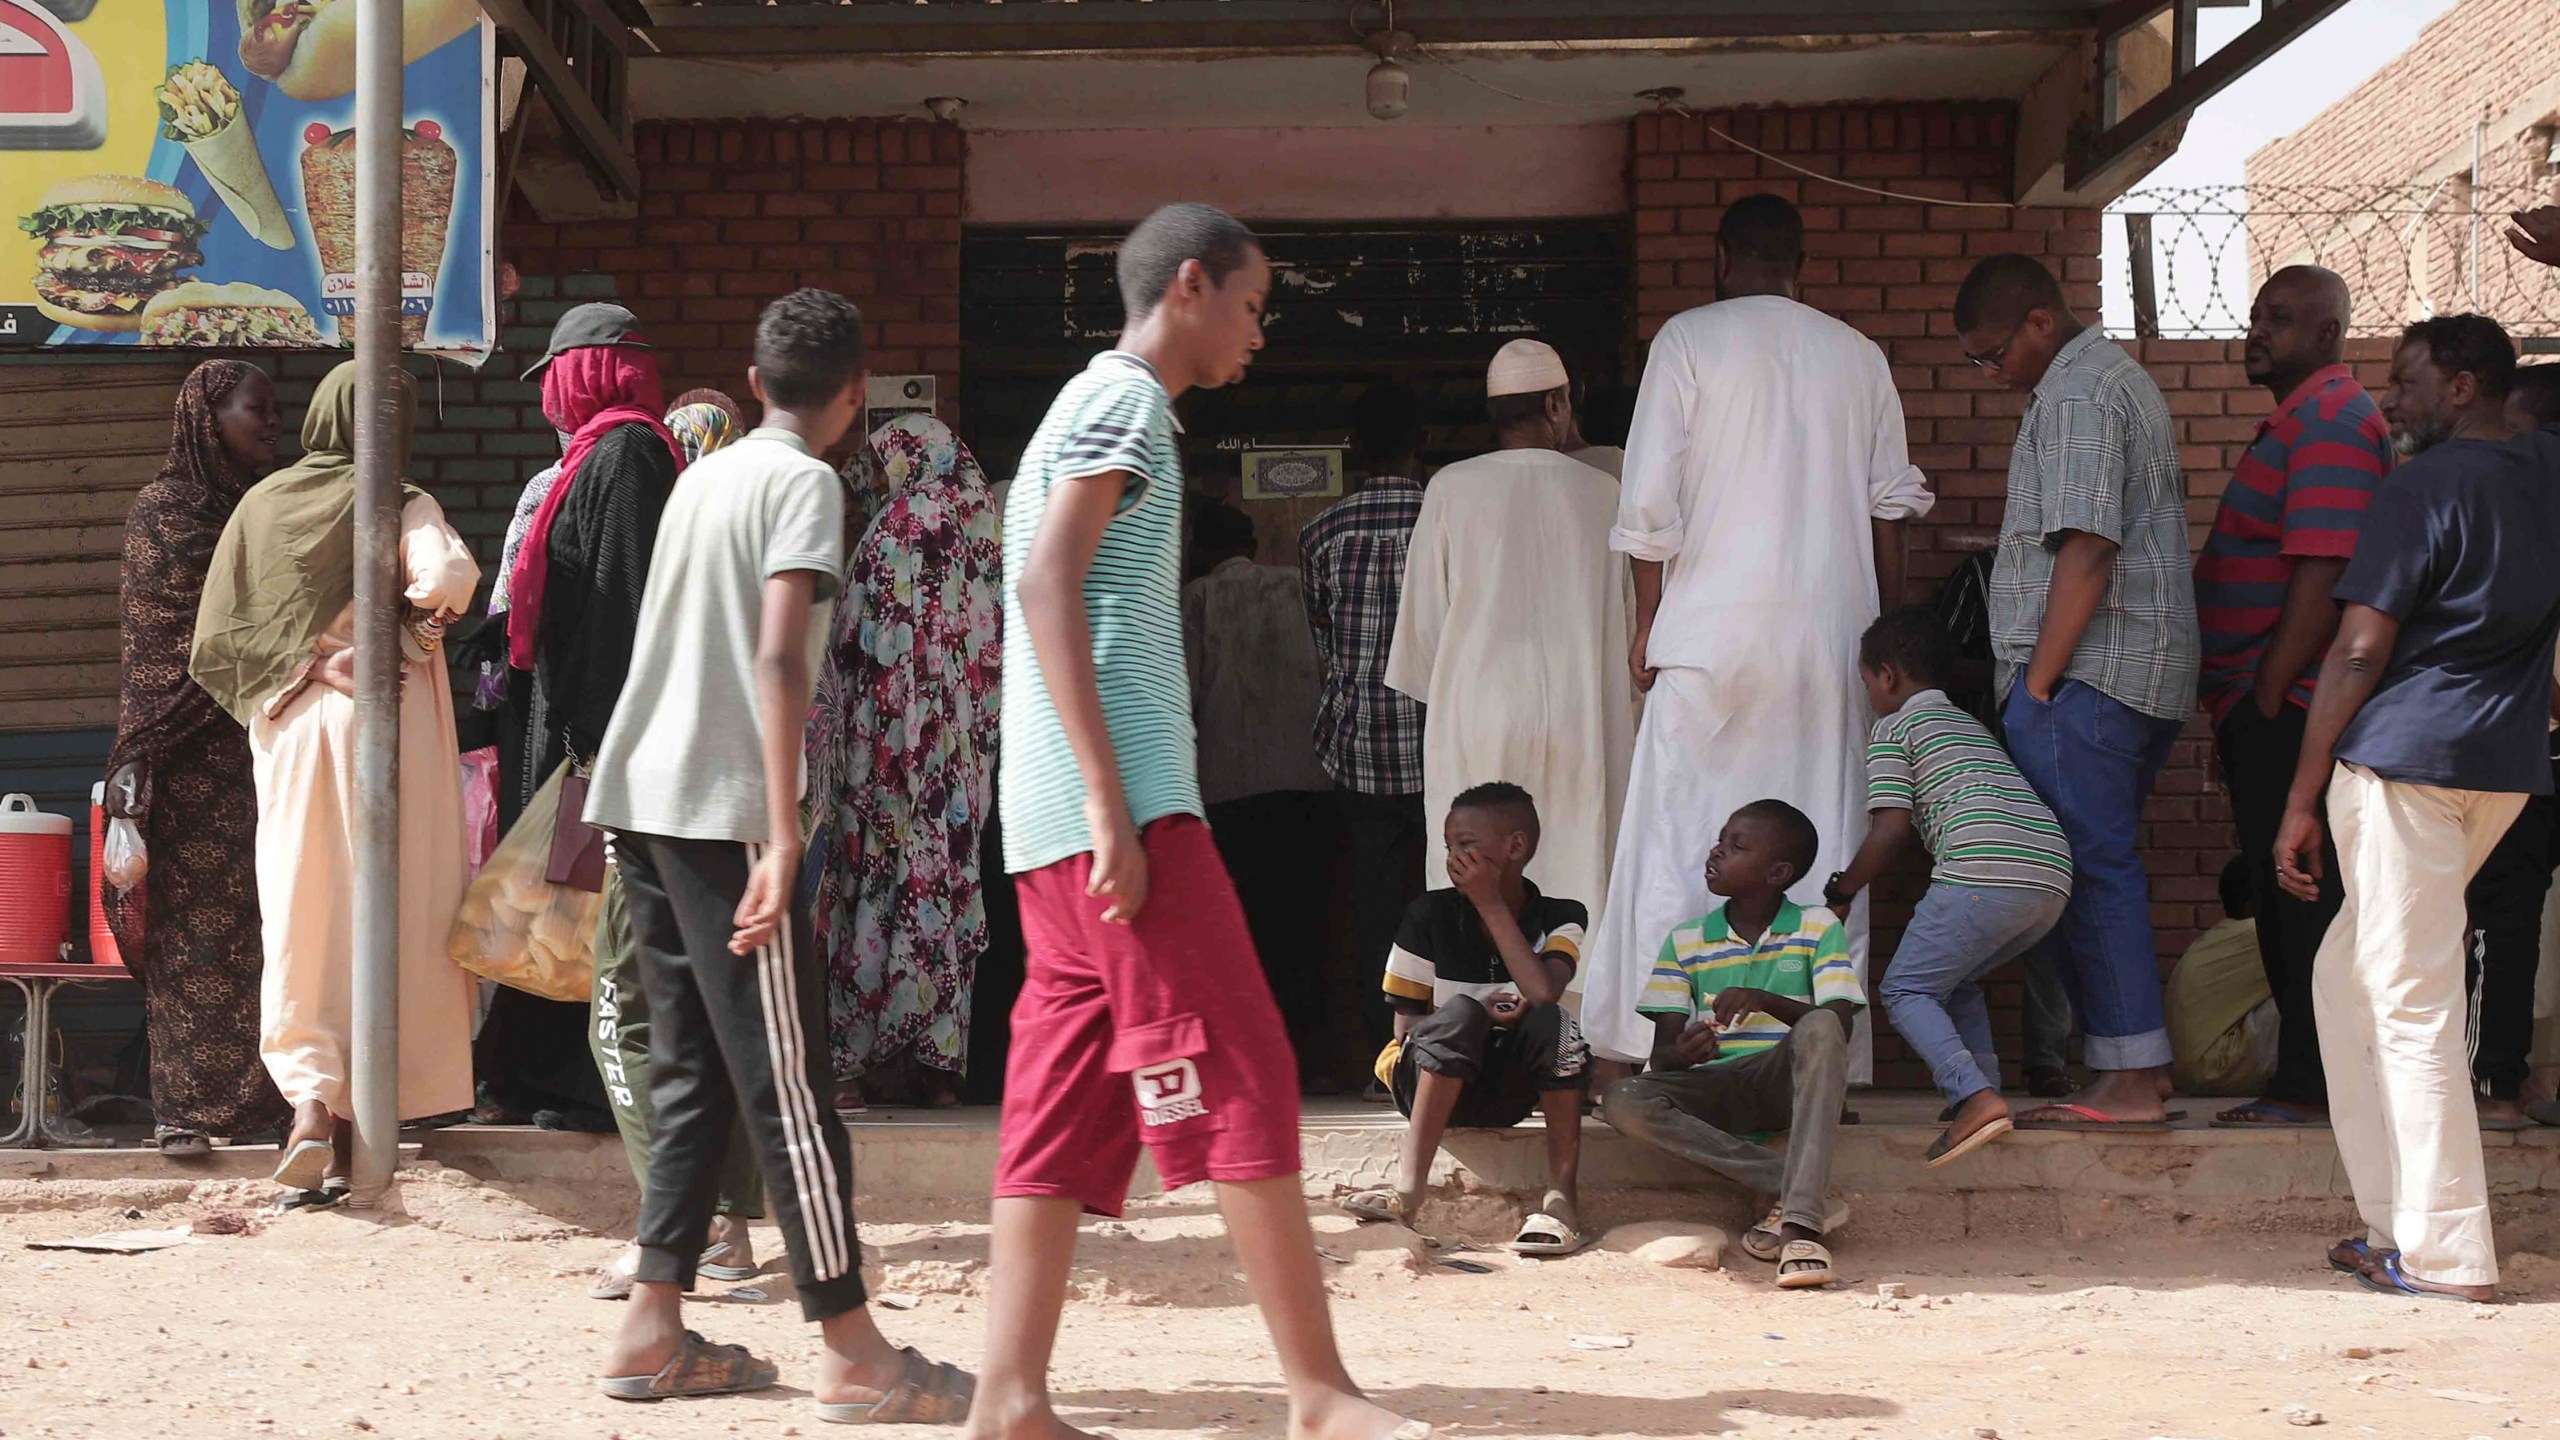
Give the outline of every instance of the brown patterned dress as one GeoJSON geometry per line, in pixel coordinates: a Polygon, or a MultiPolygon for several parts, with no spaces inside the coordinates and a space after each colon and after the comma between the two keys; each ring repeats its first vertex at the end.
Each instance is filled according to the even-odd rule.
{"type": "Polygon", "coordinates": [[[120,718],[108,773],[136,764],[144,776],[147,809],[141,822],[149,864],[144,881],[128,894],[107,890],[109,923],[144,992],[154,1106],[160,1126],[233,1138],[283,1130],[290,1116],[259,1056],[260,994],[264,960],[254,861],[257,806],[247,733],[186,673],[199,603],[214,546],[240,497],[259,477],[239,469],[219,444],[213,410],[254,368],[240,361],[216,360],[197,367],[179,389],[170,453],[159,476],[137,494],[126,524],[121,587],[122,665],[120,718]]]}

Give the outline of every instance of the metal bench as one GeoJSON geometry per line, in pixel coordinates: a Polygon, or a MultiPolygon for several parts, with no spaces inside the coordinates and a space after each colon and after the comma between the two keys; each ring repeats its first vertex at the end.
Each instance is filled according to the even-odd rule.
{"type": "Polygon", "coordinates": [[[70,1134],[55,1124],[49,1103],[60,1082],[48,1062],[51,1002],[55,991],[64,986],[132,981],[133,977],[124,966],[82,963],[46,964],[0,964],[0,979],[17,987],[26,1001],[21,1085],[22,1111],[16,1128],[0,1139],[0,1149],[62,1147],[104,1148],[112,1141],[70,1134]]]}

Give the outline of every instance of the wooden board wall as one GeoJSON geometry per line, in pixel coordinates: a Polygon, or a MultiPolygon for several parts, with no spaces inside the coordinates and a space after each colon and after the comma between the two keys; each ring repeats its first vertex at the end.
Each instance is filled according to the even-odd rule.
{"type": "Polygon", "coordinates": [[[118,592],[123,523],[134,492],[155,475],[167,450],[175,390],[194,361],[0,364],[0,731],[87,729],[115,725],[119,656],[118,592]]]}

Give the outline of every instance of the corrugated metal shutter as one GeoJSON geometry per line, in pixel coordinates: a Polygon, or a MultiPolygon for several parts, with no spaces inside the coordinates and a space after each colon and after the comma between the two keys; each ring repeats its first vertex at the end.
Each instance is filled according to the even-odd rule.
{"type": "Polygon", "coordinates": [[[194,362],[184,360],[0,364],[0,732],[108,728],[115,724],[119,650],[117,603],[123,522],[135,491],[156,473],[168,447],[175,390],[194,362]]]}

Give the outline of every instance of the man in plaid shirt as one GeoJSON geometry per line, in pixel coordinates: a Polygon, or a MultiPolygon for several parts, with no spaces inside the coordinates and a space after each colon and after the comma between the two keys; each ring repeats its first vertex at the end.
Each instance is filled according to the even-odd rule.
{"type": "Polygon", "coordinates": [[[2200,659],[2184,485],[2168,410],[2156,385],[2129,355],[2071,312],[2056,277],[2032,257],[1998,254],[1977,265],[1957,293],[1954,320],[1968,358],[2011,389],[2031,394],[2012,453],[1989,607],[2006,740],[2021,771],[2061,822],[2077,863],[2072,896],[2055,936],[2078,980],[2088,1064],[2099,1076],[2074,1104],[2051,1105],[2018,1117],[2018,1128],[2164,1128],[2170,1051],[2149,906],[2148,876],[2135,842],[2143,805],[2195,701],[2200,659]]]}
{"type": "Polygon", "coordinates": [[[1401,386],[1383,385],[1365,391],[1355,404],[1352,462],[1367,477],[1358,492],[1329,507],[1303,528],[1300,538],[1301,579],[1310,624],[1325,671],[1314,735],[1321,761],[1336,782],[1352,853],[1354,922],[1361,975],[1353,993],[1363,996],[1361,1016],[1373,1054],[1391,1039],[1393,1019],[1380,986],[1395,931],[1408,905],[1422,892],[1427,833],[1422,801],[1422,706],[1386,685],[1383,677],[1398,615],[1409,544],[1424,499],[1417,461],[1421,431],[1417,398],[1401,386]]]}

